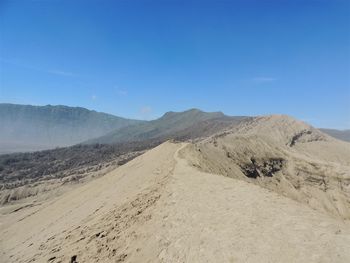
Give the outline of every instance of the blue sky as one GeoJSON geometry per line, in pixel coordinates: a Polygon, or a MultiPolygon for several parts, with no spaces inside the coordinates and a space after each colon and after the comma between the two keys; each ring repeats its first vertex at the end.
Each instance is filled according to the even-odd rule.
{"type": "Polygon", "coordinates": [[[220,111],[232,115],[259,115],[277,113],[289,114],[319,127],[350,128],[350,0],[294,0],[196,1],[152,0],[118,1],[97,0],[93,1],[33,0],[20,1],[0,0],[0,102],[42,105],[51,104],[60,104],[85,107],[126,117],[148,119],[159,117],[166,111],[179,111],[194,107],[209,111],[220,111]]]}

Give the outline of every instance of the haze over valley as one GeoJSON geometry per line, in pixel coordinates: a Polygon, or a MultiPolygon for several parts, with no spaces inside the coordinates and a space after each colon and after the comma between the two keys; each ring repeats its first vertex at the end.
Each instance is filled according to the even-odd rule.
{"type": "MultiPolygon", "coordinates": [[[[29,105],[10,104],[2,103],[0,106],[0,116],[2,123],[0,130],[0,153],[25,152],[38,150],[53,149],[59,147],[71,146],[79,143],[88,144],[110,144],[144,140],[149,139],[182,137],[187,138],[201,136],[199,133],[209,134],[230,125],[237,123],[248,117],[242,116],[228,116],[220,112],[204,112],[198,109],[192,109],[182,112],[168,112],[158,119],[150,121],[128,119],[79,107],[71,107],[60,105],[35,106],[29,105]]],[[[323,129],[319,130],[341,140],[350,141],[349,130],[323,129]]]]}

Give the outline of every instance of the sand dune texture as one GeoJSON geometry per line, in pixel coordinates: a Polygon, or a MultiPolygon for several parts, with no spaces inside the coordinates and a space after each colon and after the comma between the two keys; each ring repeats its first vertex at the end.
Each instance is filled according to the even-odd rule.
{"type": "Polygon", "coordinates": [[[253,183],[300,202],[320,211],[341,219],[350,219],[350,143],[337,140],[302,122],[283,115],[275,115],[255,118],[238,126],[215,135],[197,143],[188,150],[186,158],[195,166],[204,171],[219,174],[253,183]]]}
{"type": "MultiPolygon", "coordinates": [[[[298,137],[288,138],[274,129],[277,142],[260,139],[264,129],[258,121],[246,126],[217,135],[196,144],[166,142],[105,175],[49,201],[8,213],[2,213],[0,220],[0,262],[7,262],[350,262],[350,222],[343,219],[348,217],[349,203],[342,202],[343,210],[332,203],[336,210],[312,209],[309,203],[290,198],[289,191],[278,191],[266,186],[263,176],[264,172],[270,172],[272,176],[284,176],[288,183],[293,184],[286,171],[304,164],[307,170],[314,164],[320,165],[320,174],[328,177],[327,169],[338,169],[334,177],[347,176],[350,159],[345,155],[334,155],[331,160],[325,160],[325,152],[312,145],[308,148],[300,142],[313,143],[316,139],[342,149],[346,154],[348,145],[339,144],[321,133],[306,132],[298,137]],[[262,162],[261,158],[275,158],[275,163],[267,164],[261,168],[241,167],[233,162],[224,169],[223,163],[234,156],[243,162],[254,148],[256,166],[262,162]],[[287,163],[301,161],[296,166],[284,168],[284,161],[277,160],[284,157],[287,163]],[[246,177],[250,172],[258,174],[257,178],[246,177]],[[235,171],[228,174],[229,167],[235,171]],[[245,129],[245,135],[238,135],[245,129]]],[[[340,179],[346,189],[336,197],[347,200],[349,187],[340,179]]],[[[331,187],[338,191],[332,180],[331,187]]],[[[296,194],[304,191],[296,189],[296,194]]]]}

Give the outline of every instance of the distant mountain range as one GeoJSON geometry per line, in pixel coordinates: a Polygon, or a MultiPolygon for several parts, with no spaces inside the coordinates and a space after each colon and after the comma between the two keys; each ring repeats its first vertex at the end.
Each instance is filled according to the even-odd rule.
{"type": "MultiPolygon", "coordinates": [[[[0,118],[1,122],[0,131],[0,153],[22,152],[40,150],[73,145],[81,143],[86,144],[110,144],[153,140],[163,141],[169,139],[195,139],[207,136],[237,124],[244,120],[248,120],[250,117],[238,116],[227,116],[220,112],[204,112],[198,109],[192,109],[182,112],[168,112],[158,119],[150,121],[144,121],[121,118],[113,115],[94,111],[79,107],[57,106],[39,106],[8,104],[0,104],[0,118]]],[[[321,129],[321,131],[341,140],[350,141],[350,130],[343,131],[328,129],[321,129]]]]}
{"type": "Polygon", "coordinates": [[[158,119],[130,126],[127,126],[111,132],[101,137],[87,141],[86,143],[101,143],[105,144],[118,143],[132,141],[142,141],[152,139],[175,139],[180,138],[194,139],[202,136],[209,135],[227,126],[235,124],[246,117],[230,117],[225,115],[221,112],[206,112],[196,109],[191,109],[183,112],[168,112],[158,119]]]}
{"type": "Polygon", "coordinates": [[[325,133],[331,136],[340,140],[346,141],[350,142],[350,130],[345,130],[327,129],[322,128],[318,130],[320,130],[325,133]]]}
{"type": "Polygon", "coordinates": [[[8,152],[29,151],[53,148],[55,147],[72,145],[97,137],[101,136],[111,131],[133,124],[142,123],[142,121],[132,120],[114,116],[109,114],[89,110],[80,107],[56,106],[46,105],[48,106],[39,106],[8,104],[0,104],[0,153],[8,152]]]}

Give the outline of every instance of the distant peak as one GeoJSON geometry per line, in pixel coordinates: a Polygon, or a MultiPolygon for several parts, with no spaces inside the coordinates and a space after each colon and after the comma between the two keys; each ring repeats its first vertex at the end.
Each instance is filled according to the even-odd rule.
{"type": "Polygon", "coordinates": [[[176,116],[177,115],[196,114],[211,115],[219,117],[225,116],[224,113],[220,112],[221,111],[215,112],[206,112],[196,108],[192,108],[187,110],[179,112],[169,111],[164,114],[161,118],[176,116]]]}
{"type": "Polygon", "coordinates": [[[183,112],[205,112],[201,110],[196,108],[192,108],[190,109],[189,109],[183,112]]]}
{"type": "Polygon", "coordinates": [[[177,112],[169,111],[165,113],[161,118],[169,117],[174,115],[178,113],[177,112]]]}

